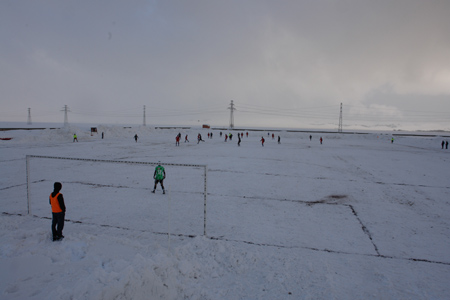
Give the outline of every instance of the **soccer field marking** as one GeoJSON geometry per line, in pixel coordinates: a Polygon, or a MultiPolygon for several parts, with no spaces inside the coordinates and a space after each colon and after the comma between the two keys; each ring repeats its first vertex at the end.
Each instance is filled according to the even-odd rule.
{"type": "Polygon", "coordinates": [[[380,253],[377,246],[374,241],[370,232],[366,226],[364,225],[362,221],[359,217],[355,209],[352,205],[348,204],[343,204],[350,208],[352,212],[355,217],[359,222],[363,231],[368,237],[374,247],[374,249],[379,256],[380,256],[380,253]]]}
{"type": "MultiPolygon", "coordinates": [[[[325,248],[318,248],[302,246],[288,246],[275,244],[259,243],[249,241],[229,239],[222,236],[217,237],[213,236],[206,236],[208,239],[228,242],[241,243],[261,247],[273,247],[287,249],[299,249],[336,254],[341,255],[355,255],[369,257],[416,262],[444,265],[450,266],[450,262],[435,261],[431,260],[408,257],[400,257],[377,254],[360,253],[354,252],[338,251],[325,248]]],[[[125,227],[108,225],[109,224],[98,224],[67,219],[64,221],[74,224],[74,225],[79,224],[90,226],[98,226],[106,228],[112,228],[121,230],[148,233],[159,235],[168,235],[168,233],[162,232],[158,232],[147,230],[138,230],[125,227]]],[[[197,235],[175,234],[171,233],[171,237],[192,238],[199,236],[197,235]]],[[[26,217],[26,214],[2,212],[2,216],[15,216],[26,217]]],[[[32,217],[45,220],[51,220],[51,217],[44,217],[35,215],[31,215],[32,217]]]]}
{"type": "MultiPolygon", "coordinates": [[[[367,236],[375,251],[377,256],[381,256],[378,247],[373,239],[370,231],[360,218],[355,208],[351,204],[343,203],[338,202],[343,201],[349,196],[340,194],[338,195],[331,195],[327,197],[320,200],[315,201],[311,201],[288,199],[261,198],[259,197],[250,197],[242,196],[241,198],[256,200],[264,200],[286,202],[290,202],[302,204],[307,206],[320,205],[330,205],[343,206],[347,207],[358,222],[360,224],[362,232],[367,236]]],[[[333,252],[339,252],[338,250],[333,252]]]]}
{"type": "MultiPolygon", "coordinates": [[[[276,201],[285,202],[289,202],[303,204],[309,206],[320,204],[331,205],[339,205],[348,207],[354,216],[361,226],[361,228],[364,233],[368,238],[373,246],[375,252],[380,256],[379,250],[373,239],[371,234],[368,228],[364,225],[362,221],[359,217],[355,209],[352,205],[339,202],[347,200],[347,195],[331,195],[329,196],[317,201],[309,201],[294,199],[289,199],[263,198],[254,196],[252,197],[245,196],[237,197],[242,199],[263,200],[276,201]]],[[[80,184],[104,188],[104,187],[119,188],[132,188],[127,186],[116,186],[97,184],[80,182],[69,182],[75,184],[80,184]]],[[[227,196],[208,193],[209,197],[210,196],[228,197],[227,196]]],[[[75,220],[71,222],[81,222],[75,220]]],[[[108,225],[106,225],[98,225],[104,227],[108,225]]],[[[120,228],[120,226],[114,226],[110,226],[120,228]]],[[[148,190],[150,188],[142,188],[148,190]]],[[[187,192],[183,192],[184,195],[187,192]]]]}

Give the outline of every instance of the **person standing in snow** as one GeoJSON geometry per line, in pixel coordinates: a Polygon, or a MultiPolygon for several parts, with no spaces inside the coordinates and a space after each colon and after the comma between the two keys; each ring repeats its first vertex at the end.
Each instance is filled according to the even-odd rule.
{"type": "Polygon", "coordinates": [[[76,133],[73,135],[73,142],[77,141],[78,142],[77,136],[76,133]]]}
{"type": "Polygon", "coordinates": [[[238,146],[240,146],[241,140],[241,138],[239,134],[238,135],[238,146]]]}
{"type": "Polygon", "coordinates": [[[180,139],[180,135],[177,135],[176,138],[176,146],[179,146],[180,139]]]}
{"type": "Polygon", "coordinates": [[[447,150],[448,148],[448,141],[447,140],[445,145],[447,150]]]}
{"type": "Polygon", "coordinates": [[[185,143],[190,141],[188,139],[188,134],[186,134],[185,139],[185,143]]]}
{"type": "Polygon", "coordinates": [[[49,195],[49,202],[51,206],[52,212],[52,223],[51,227],[52,231],[53,241],[61,240],[64,236],[63,237],[62,231],[64,227],[64,223],[66,208],[63,196],[60,192],[62,185],[59,181],[54,183],[54,188],[53,192],[49,195]]]}
{"type": "Polygon", "coordinates": [[[138,136],[139,135],[135,134],[134,138],[137,144],[138,137],[138,136]]]}
{"type": "Polygon", "coordinates": [[[278,138],[278,144],[281,144],[281,139],[279,135],[278,138]]]}
{"type": "Polygon", "coordinates": [[[165,194],[165,189],[163,183],[164,178],[165,180],[166,175],[164,167],[161,166],[159,162],[155,169],[153,177],[155,179],[154,188],[152,192],[154,194],[158,183],[160,183],[163,190],[163,194],[165,194]]]}
{"type": "Polygon", "coordinates": [[[261,141],[263,148],[264,146],[264,144],[265,140],[263,136],[260,141],[261,141]]]}
{"type": "Polygon", "coordinates": [[[441,148],[444,149],[445,141],[443,140],[441,144],[441,148]]]}
{"type": "Polygon", "coordinates": [[[320,139],[320,144],[322,144],[323,140],[321,136],[320,139]]]}

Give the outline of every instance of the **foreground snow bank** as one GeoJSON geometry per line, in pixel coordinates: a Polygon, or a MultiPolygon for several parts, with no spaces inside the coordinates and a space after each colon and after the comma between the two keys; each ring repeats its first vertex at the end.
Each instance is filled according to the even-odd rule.
{"type": "MultiPolygon", "coordinates": [[[[46,229],[49,225],[50,220],[23,216],[1,215],[0,224],[3,232],[8,232],[2,238],[0,267],[3,271],[1,277],[3,295],[8,299],[41,298],[52,299],[204,299],[221,298],[214,289],[210,289],[203,283],[215,280],[234,281],[234,274],[245,273],[251,264],[261,260],[258,255],[240,251],[231,244],[223,241],[214,241],[204,237],[196,237],[170,250],[158,247],[151,249],[150,245],[139,242],[140,238],[132,234],[127,237],[120,233],[114,237],[105,236],[94,227],[95,234],[80,232],[73,233],[60,242],[51,242],[49,233],[46,229]],[[23,289],[23,284],[29,284],[33,280],[27,289],[23,289]]],[[[224,296],[231,291],[227,288],[223,289],[224,296]]]]}

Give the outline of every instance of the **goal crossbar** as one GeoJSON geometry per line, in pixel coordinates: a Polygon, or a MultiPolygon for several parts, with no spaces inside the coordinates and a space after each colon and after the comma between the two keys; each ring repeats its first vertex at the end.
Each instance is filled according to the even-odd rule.
{"type": "Polygon", "coordinates": [[[192,167],[203,168],[204,172],[204,189],[203,193],[204,201],[204,234],[206,237],[206,221],[207,189],[207,165],[193,164],[164,163],[162,162],[147,162],[129,161],[107,160],[98,159],[80,158],[59,157],[55,156],[26,155],[26,166],[27,188],[27,204],[28,214],[31,214],[30,207],[30,200],[31,196],[30,189],[31,184],[30,171],[30,159],[33,158],[56,159],[63,160],[86,161],[95,162],[126,164],[155,165],[175,166],[184,167],[192,167]]]}

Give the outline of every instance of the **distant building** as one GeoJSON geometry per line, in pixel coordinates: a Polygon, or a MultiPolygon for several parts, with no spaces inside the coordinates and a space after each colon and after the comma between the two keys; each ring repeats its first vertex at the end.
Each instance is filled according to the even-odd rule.
{"type": "Polygon", "coordinates": [[[202,128],[208,128],[209,130],[210,126],[210,125],[207,124],[203,124],[202,128]]]}

